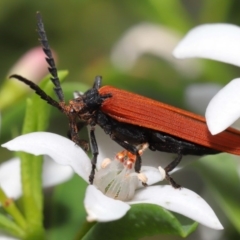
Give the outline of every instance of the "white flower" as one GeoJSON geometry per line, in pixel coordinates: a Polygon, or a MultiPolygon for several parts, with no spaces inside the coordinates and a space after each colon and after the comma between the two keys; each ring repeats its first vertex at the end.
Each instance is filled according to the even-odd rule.
{"type": "MultiPolygon", "coordinates": [[[[0,186],[9,198],[14,199],[18,199],[22,194],[21,177],[20,170],[21,172],[20,165],[20,158],[13,158],[9,160],[0,164],[0,186]]],[[[70,179],[74,173],[71,167],[60,165],[51,160],[48,156],[44,156],[43,168],[42,175],[43,187],[51,187],[66,181],[70,179]]],[[[17,240],[17,239],[5,234],[0,231],[0,240],[17,240]]]]}
{"type": "MultiPolygon", "coordinates": [[[[224,62],[239,66],[240,66],[240,28],[237,26],[229,24],[205,24],[192,29],[177,46],[173,53],[175,57],[180,58],[198,57],[207,58],[224,62]]],[[[209,129],[212,134],[216,134],[224,130],[236,121],[240,116],[240,97],[239,93],[240,87],[240,78],[234,79],[217,93],[210,102],[206,111],[206,120],[209,129]]]]}
{"type": "MultiPolygon", "coordinates": [[[[98,174],[101,170],[100,164],[103,154],[100,147],[99,151],[98,172],[95,177],[94,185],[89,185],[87,188],[84,203],[88,216],[87,221],[97,221],[101,222],[112,221],[120,218],[126,214],[132,204],[143,203],[150,203],[158,205],[191,218],[196,221],[211,228],[218,229],[223,228],[213,211],[205,201],[199,196],[193,192],[185,188],[175,190],[171,185],[161,186],[151,186],[138,188],[140,181],[134,186],[135,182],[134,178],[139,176],[136,173],[129,171],[122,179],[116,180],[118,173],[114,177],[112,161],[108,164],[106,164],[101,168],[105,169],[110,168],[105,172],[98,174]],[[108,177],[110,181],[106,186],[112,187],[112,182],[116,181],[116,189],[111,190],[110,194],[114,192],[113,196],[117,199],[119,195],[126,195],[128,200],[123,201],[111,198],[103,194],[100,190],[105,183],[103,183],[108,177]],[[135,189],[135,193],[130,200],[129,195],[133,188],[135,189]],[[121,186],[121,181],[127,181],[126,187],[123,183],[121,186]],[[98,176],[103,181],[98,181],[98,176]],[[109,178],[108,174],[112,175],[109,178]]],[[[89,158],[81,148],[68,139],[52,133],[41,132],[37,132],[24,135],[16,138],[2,145],[2,146],[14,151],[22,151],[37,155],[45,154],[49,156],[59,164],[71,166],[77,174],[87,181],[91,168],[91,164],[89,158]]],[[[147,184],[152,184],[162,180],[158,170],[153,167],[143,167],[141,172],[148,179],[147,184]]],[[[124,164],[118,172],[126,171],[124,164]]],[[[103,191],[109,191],[105,187],[103,191]]]]}
{"type": "Polygon", "coordinates": [[[0,232],[0,240],[17,240],[19,239],[6,235],[5,234],[0,232]]]}
{"type": "Polygon", "coordinates": [[[123,71],[128,71],[135,65],[137,61],[142,55],[147,54],[151,54],[157,57],[159,57],[169,62],[179,71],[190,77],[197,75],[199,72],[199,64],[196,62],[185,60],[187,61],[179,61],[173,58],[171,54],[172,50],[180,39],[180,35],[175,31],[171,29],[164,26],[159,25],[155,25],[151,23],[142,23],[132,27],[128,30],[126,32],[115,45],[112,50],[111,56],[111,60],[115,67],[123,71]]]}
{"type": "MultiPolygon", "coordinates": [[[[15,199],[19,198],[22,194],[20,167],[20,159],[18,158],[14,158],[0,164],[0,185],[9,198],[11,198],[15,199]]],[[[59,184],[68,180],[73,176],[73,170],[69,167],[64,167],[58,164],[53,161],[47,156],[44,157],[43,170],[42,175],[43,187],[50,187],[59,184]]]]}

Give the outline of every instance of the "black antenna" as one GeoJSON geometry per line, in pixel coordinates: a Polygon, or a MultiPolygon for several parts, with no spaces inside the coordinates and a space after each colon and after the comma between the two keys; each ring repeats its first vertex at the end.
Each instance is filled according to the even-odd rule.
{"type": "Polygon", "coordinates": [[[23,82],[31,88],[43,99],[48,103],[53,106],[57,108],[62,111],[63,111],[63,109],[60,104],[49,96],[37,85],[31,81],[19,75],[15,74],[14,74],[9,77],[10,78],[14,78],[19,80],[19,81],[23,82]]]}
{"type": "MultiPolygon", "coordinates": [[[[42,46],[42,48],[45,54],[46,54],[46,58],[45,58],[49,66],[48,69],[51,75],[52,75],[51,80],[53,83],[55,87],[54,90],[60,102],[64,102],[64,95],[62,90],[57,72],[56,66],[52,54],[48,41],[47,36],[45,31],[44,26],[40,12],[38,12],[36,13],[37,19],[37,31],[39,36],[39,40],[42,46]]],[[[31,87],[29,84],[28,85],[31,87]]]]}

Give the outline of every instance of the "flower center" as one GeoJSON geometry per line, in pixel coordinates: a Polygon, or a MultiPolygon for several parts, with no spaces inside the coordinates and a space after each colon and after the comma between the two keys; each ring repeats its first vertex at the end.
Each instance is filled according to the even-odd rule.
{"type": "MultiPolygon", "coordinates": [[[[134,195],[136,189],[139,187],[140,183],[146,184],[147,180],[146,176],[142,173],[137,174],[134,170],[134,167],[136,159],[136,156],[129,152],[124,150],[118,153],[117,153],[114,160],[107,159],[103,160],[101,165],[101,169],[96,172],[93,184],[101,191],[107,196],[118,200],[127,201],[132,199],[134,195]]],[[[141,148],[141,154],[143,149],[141,148]]]]}

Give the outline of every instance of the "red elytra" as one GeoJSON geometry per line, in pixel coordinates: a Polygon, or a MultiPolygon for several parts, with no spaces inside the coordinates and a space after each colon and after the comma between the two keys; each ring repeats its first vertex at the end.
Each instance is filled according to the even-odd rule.
{"type": "Polygon", "coordinates": [[[169,134],[200,145],[224,152],[240,155],[240,131],[232,128],[229,128],[222,132],[216,135],[212,135],[209,131],[207,127],[205,118],[196,114],[156,101],[143,96],[109,86],[104,86],[99,89],[100,94],[112,93],[112,97],[105,100],[101,107],[101,110],[112,118],[122,122],[155,130],[169,134]]]}

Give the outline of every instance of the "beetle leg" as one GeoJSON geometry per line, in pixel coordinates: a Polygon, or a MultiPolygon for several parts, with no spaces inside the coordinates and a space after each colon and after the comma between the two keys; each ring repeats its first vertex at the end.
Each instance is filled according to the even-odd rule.
{"type": "Polygon", "coordinates": [[[89,149],[89,145],[87,141],[83,140],[80,139],[78,134],[81,128],[79,130],[79,126],[83,127],[81,126],[84,126],[79,124],[80,123],[76,123],[74,119],[69,118],[69,130],[67,134],[68,137],[76,144],[82,148],[86,151],[90,150],[89,149]]]}
{"type": "Polygon", "coordinates": [[[182,158],[182,154],[180,152],[177,157],[178,158],[176,158],[166,167],[165,168],[166,173],[167,172],[171,172],[180,162],[182,158]]]}
{"type": "Polygon", "coordinates": [[[170,176],[166,171],[166,175],[165,178],[170,184],[170,185],[176,189],[181,189],[181,185],[177,184],[171,176],[170,178],[170,176]]]}
{"type": "Polygon", "coordinates": [[[70,124],[70,128],[67,132],[67,137],[73,141],[82,148],[86,151],[90,150],[89,149],[89,145],[88,141],[81,139],[79,139],[79,135],[78,134],[81,129],[85,126],[86,126],[86,123],[84,122],[79,122],[75,124],[77,126],[75,127],[74,128],[74,123],[70,124]]]}
{"type": "Polygon", "coordinates": [[[91,126],[90,133],[90,138],[92,154],[93,154],[92,161],[91,160],[92,164],[92,168],[91,172],[89,176],[89,180],[90,184],[92,184],[94,179],[95,171],[96,169],[97,157],[99,153],[98,151],[98,147],[94,131],[95,131],[95,130],[94,126],[91,126]]]}
{"type": "Polygon", "coordinates": [[[182,158],[182,154],[180,153],[179,152],[177,158],[173,161],[166,167],[164,169],[166,173],[166,177],[165,177],[168,182],[169,180],[169,182],[173,187],[177,189],[177,188],[181,188],[181,186],[174,181],[172,177],[170,177],[169,172],[173,170],[180,162],[182,158]]]}
{"type": "Polygon", "coordinates": [[[75,121],[74,120],[74,119],[69,118],[69,131],[70,139],[75,143],[78,145],[79,145],[78,133],[78,129],[75,121]]]}

